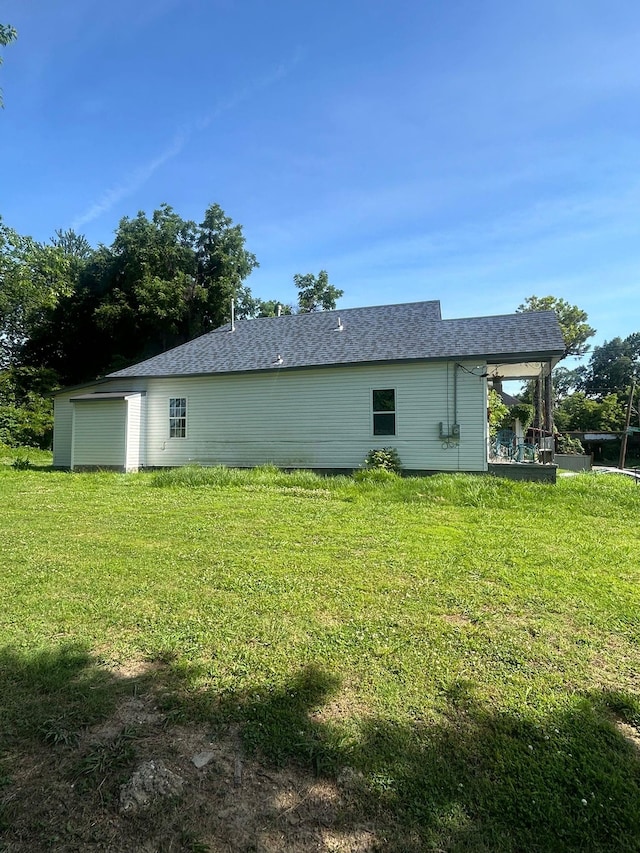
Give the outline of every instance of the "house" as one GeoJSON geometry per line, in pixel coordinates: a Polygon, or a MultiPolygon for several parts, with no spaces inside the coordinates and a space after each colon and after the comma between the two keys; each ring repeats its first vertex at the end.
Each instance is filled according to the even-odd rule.
{"type": "Polygon", "coordinates": [[[54,467],[80,469],[97,467],[124,470],[195,463],[247,467],[271,462],[279,467],[330,470],[354,469],[361,466],[369,449],[394,446],[407,471],[487,471],[487,391],[490,378],[526,378],[548,373],[565,351],[555,312],[531,312],[463,319],[442,319],[438,300],[238,321],[215,330],[178,347],[83,386],[64,389],[54,396],[54,467]]]}

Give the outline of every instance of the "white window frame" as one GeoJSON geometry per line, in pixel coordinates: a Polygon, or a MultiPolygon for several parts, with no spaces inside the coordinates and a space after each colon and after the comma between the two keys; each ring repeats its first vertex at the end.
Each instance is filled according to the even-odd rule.
{"type": "Polygon", "coordinates": [[[371,434],[374,439],[386,439],[398,436],[398,401],[397,388],[393,387],[388,387],[372,386],[370,390],[371,422],[371,434]],[[394,409],[385,411],[381,410],[375,410],[373,407],[373,393],[381,391],[393,391],[394,399],[394,409]],[[380,434],[375,432],[375,416],[378,414],[394,414],[394,433],[380,434]]]}
{"type": "Polygon", "coordinates": [[[188,400],[186,397],[170,397],[168,400],[168,436],[170,440],[182,440],[187,438],[188,400]],[[172,434],[175,422],[183,421],[184,425],[184,435],[178,435],[172,434]],[[172,414],[172,410],[175,411],[174,406],[179,401],[183,405],[184,415],[178,415],[172,414]]]}

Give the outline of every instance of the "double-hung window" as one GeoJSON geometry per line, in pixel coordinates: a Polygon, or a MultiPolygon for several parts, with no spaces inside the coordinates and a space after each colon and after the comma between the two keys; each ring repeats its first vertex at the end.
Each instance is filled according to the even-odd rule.
{"type": "Polygon", "coordinates": [[[186,425],[187,403],[186,398],[169,398],[169,438],[186,438],[186,425]]]}
{"type": "Polygon", "coordinates": [[[372,391],[373,421],[373,435],[396,435],[396,412],[395,389],[380,389],[372,391]]]}

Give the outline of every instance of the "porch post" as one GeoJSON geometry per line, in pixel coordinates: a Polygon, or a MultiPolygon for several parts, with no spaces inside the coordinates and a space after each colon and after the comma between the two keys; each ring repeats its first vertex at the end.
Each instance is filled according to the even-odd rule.
{"type": "Polygon", "coordinates": [[[544,369],[541,367],[540,373],[536,382],[537,412],[537,427],[540,429],[542,438],[542,432],[545,426],[543,393],[544,375],[544,369]]]}
{"type": "Polygon", "coordinates": [[[553,389],[551,371],[551,361],[548,364],[548,371],[545,378],[545,430],[552,435],[554,430],[553,407],[553,389]]]}

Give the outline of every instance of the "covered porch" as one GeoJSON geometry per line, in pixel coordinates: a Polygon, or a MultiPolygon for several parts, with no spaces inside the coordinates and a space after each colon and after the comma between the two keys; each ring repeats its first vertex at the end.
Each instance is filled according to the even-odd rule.
{"type": "Polygon", "coordinates": [[[557,467],[554,463],[553,406],[551,372],[559,357],[528,361],[491,363],[487,364],[487,376],[488,386],[498,392],[501,396],[515,401],[504,389],[504,384],[519,381],[535,381],[534,401],[534,419],[531,426],[526,427],[516,418],[509,429],[500,429],[494,436],[490,435],[487,448],[487,467],[490,474],[521,480],[540,480],[555,483],[557,467]]]}

